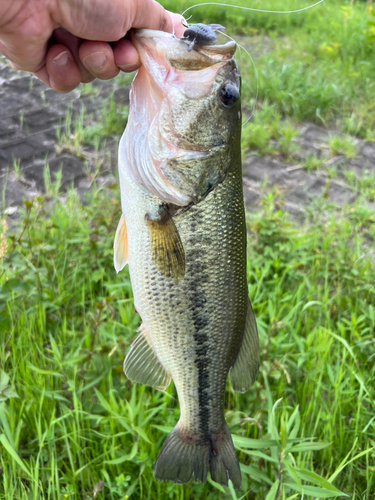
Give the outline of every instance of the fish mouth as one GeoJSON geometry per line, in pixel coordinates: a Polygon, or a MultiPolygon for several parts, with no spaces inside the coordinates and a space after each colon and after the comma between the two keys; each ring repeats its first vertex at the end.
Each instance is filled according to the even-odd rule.
{"type": "Polygon", "coordinates": [[[236,42],[232,41],[220,45],[195,45],[192,51],[188,51],[188,47],[190,42],[176,38],[175,36],[169,33],[147,29],[141,29],[132,31],[131,38],[133,43],[139,52],[152,50],[155,57],[155,48],[158,55],[165,58],[174,69],[191,71],[204,69],[213,65],[226,62],[234,56],[237,46],[236,42]]]}

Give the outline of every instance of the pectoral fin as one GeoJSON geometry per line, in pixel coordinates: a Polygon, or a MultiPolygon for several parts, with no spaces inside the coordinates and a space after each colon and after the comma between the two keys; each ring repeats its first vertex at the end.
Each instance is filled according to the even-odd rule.
{"type": "Polygon", "coordinates": [[[171,380],[171,377],[160,362],[145,329],[142,325],[138,330],[140,333],[133,342],[124,362],[124,372],[127,378],[134,382],[150,386],[161,391],[167,388],[171,380]]]}
{"type": "Polygon", "coordinates": [[[122,214],[116,231],[114,243],[114,266],[117,273],[123,269],[128,262],[128,246],[127,231],[125,219],[124,215],[122,214]]]}
{"type": "Polygon", "coordinates": [[[160,273],[165,276],[180,279],[185,275],[185,259],[183,246],[176,226],[167,208],[162,206],[155,217],[149,213],[145,216],[150,232],[152,251],[152,257],[160,273]]]}
{"type": "Polygon", "coordinates": [[[247,391],[252,386],[258,374],[260,361],[259,342],[256,323],[250,302],[248,300],[248,305],[245,328],[244,334],[241,347],[234,364],[230,370],[229,376],[234,390],[243,393],[247,391]]]}

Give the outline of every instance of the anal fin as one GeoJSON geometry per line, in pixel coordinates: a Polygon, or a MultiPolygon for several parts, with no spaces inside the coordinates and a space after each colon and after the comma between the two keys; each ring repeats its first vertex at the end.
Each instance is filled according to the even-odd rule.
{"type": "Polygon", "coordinates": [[[250,301],[248,301],[248,304],[244,335],[240,349],[236,359],[229,373],[230,380],[234,390],[243,393],[247,391],[253,384],[258,374],[260,361],[259,342],[256,323],[250,301]]]}
{"type": "Polygon", "coordinates": [[[114,245],[114,266],[117,273],[123,269],[128,262],[128,244],[127,231],[125,219],[124,215],[122,214],[119,222],[117,228],[115,236],[114,245]]]}
{"type": "Polygon", "coordinates": [[[178,280],[184,276],[185,272],[185,259],[183,246],[177,228],[166,206],[161,206],[156,216],[147,212],[145,216],[150,232],[152,251],[152,257],[160,273],[165,276],[174,278],[178,280]]]}
{"type": "Polygon", "coordinates": [[[124,362],[124,372],[127,378],[134,382],[150,386],[161,391],[167,388],[171,380],[171,377],[160,362],[149,339],[146,331],[142,325],[139,329],[139,334],[133,342],[127,355],[124,362]]]}

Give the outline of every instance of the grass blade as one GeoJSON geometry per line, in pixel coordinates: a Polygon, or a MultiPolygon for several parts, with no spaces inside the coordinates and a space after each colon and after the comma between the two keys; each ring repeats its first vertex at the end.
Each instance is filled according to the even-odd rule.
{"type": "Polygon", "coordinates": [[[0,437],[0,442],[4,447],[12,458],[22,469],[27,475],[30,479],[32,476],[29,470],[10,443],[5,435],[6,434],[1,434],[0,437]]]}
{"type": "Polygon", "coordinates": [[[277,479],[273,484],[266,497],[265,500],[275,500],[279,485],[279,479],[277,479]]]}

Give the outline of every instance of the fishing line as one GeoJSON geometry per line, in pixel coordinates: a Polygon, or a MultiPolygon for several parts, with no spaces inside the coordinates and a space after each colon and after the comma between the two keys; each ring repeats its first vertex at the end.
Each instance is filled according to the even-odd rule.
{"type": "Polygon", "coordinates": [[[300,12],[305,11],[318,5],[325,0],[319,0],[319,1],[309,6],[299,9],[287,11],[277,11],[261,9],[254,8],[235,5],[223,3],[211,2],[207,2],[196,4],[188,8],[180,15],[184,16],[185,13],[192,9],[200,6],[213,5],[223,6],[228,7],[257,12],[268,13],[283,14],[296,13],[300,12]]]}

